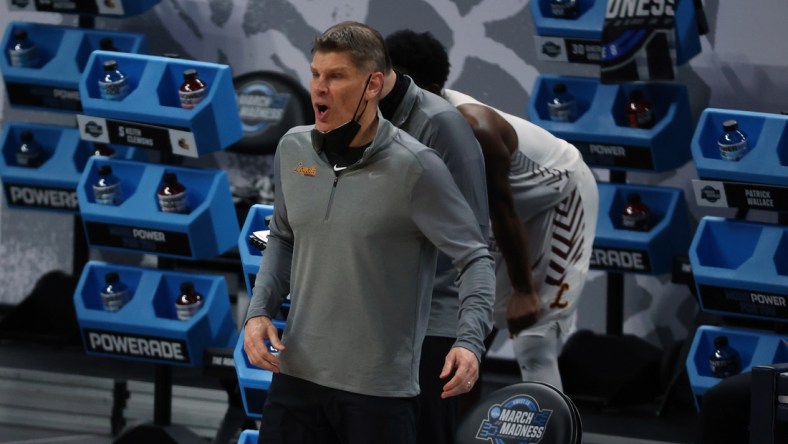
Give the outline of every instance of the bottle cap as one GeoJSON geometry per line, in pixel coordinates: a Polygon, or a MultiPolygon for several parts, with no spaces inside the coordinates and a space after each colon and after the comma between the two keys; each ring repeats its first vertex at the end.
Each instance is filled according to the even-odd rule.
{"type": "Polygon", "coordinates": [[[20,140],[23,142],[29,142],[33,140],[34,138],[34,134],[30,131],[25,131],[20,134],[20,140]]]}
{"type": "Polygon", "coordinates": [[[110,284],[119,282],[119,274],[116,272],[110,272],[105,275],[105,281],[110,284]]]}
{"type": "Polygon", "coordinates": [[[729,345],[729,342],[727,336],[716,336],[714,340],[714,346],[717,347],[723,347],[729,345]]]}
{"type": "Polygon", "coordinates": [[[553,92],[558,94],[563,93],[565,93],[567,89],[565,84],[563,83],[558,83],[553,86],[553,92]]]}
{"type": "Polygon", "coordinates": [[[112,169],[110,165],[103,165],[99,167],[98,172],[99,176],[104,176],[112,174],[112,169]]]}
{"type": "Polygon", "coordinates": [[[627,202],[632,204],[633,203],[640,203],[641,201],[641,197],[639,193],[635,192],[630,192],[627,196],[627,202]]]}
{"type": "Polygon", "coordinates": [[[631,91],[629,96],[631,101],[638,101],[642,100],[644,96],[642,91],[637,89],[631,91]]]}
{"type": "Polygon", "coordinates": [[[115,49],[112,38],[108,37],[105,37],[100,40],[99,44],[99,48],[102,50],[115,50],[115,49]]]}
{"type": "Polygon", "coordinates": [[[730,119],[732,120],[726,120],[723,124],[723,129],[726,131],[734,131],[738,129],[738,124],[736,120],[730,119]]]}
{"type": "Polygon", "coordinates": [[[27,34],[26,30],[22,29],[14,30],[13,37],[18,40],[22,40],[27,38],[27,34]]]}
{"type": "Polygon", "coordinates": [[[103,66],[105,71],[116,70],[117,68],[117,62],[114,60],[108,60],[103,63],[103,66]]]}
{"type": "Polygon", "coordinates": [[[183,282],[180,286],[180,291],[185,294],[188,293],[192,293],[194,290],[194,286],[193,282],[189,281],[185,282],[183,282]]]}
{"type": "Polygon", "coordinates": [[[184,79],[188,79],[187,80],[196,78],[197,76],[197,71],[194,69],[188,69],[184,71],[183,74],[184,79]]]}
{"type": "Polygon", "coordinates": [[[114,154],[114,150],[108,145],[103,143],[95,143],[93,144],[94,148],[94,154],[97,155],[110,155],[114,154]]]}
{"type": "Polygon", "coordinates": [[[169,172],[164,174],[163,178],[163,182],[166,184],[172,184],[177,183],[177,176],[175,173],[169,172]]]}

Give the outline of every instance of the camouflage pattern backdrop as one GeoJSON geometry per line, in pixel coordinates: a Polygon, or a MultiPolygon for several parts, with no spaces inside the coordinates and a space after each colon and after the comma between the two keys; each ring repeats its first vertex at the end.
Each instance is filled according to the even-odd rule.
{"type": "MultiPolygon", "coordinates": [[[[146,33],[151,54],[178,53],[188,58],[231,65],[235,76],[253,71],[264,70],[286,73],[307,87],[309,78],[310,40],[333,23],[349,19],[366,22],[386,35],[400,29],[429,30],[449,48],[452,71],[447,85],[513,114],[524,116],[534,80],[540,74],[599,76],[598,66],[537,61],[529,0],[163,0],[154,9],[140,16],[124,19],[96,19],[96,28],[146,33]]],[[[678,80],[689,87],[695,119],[706,106],[776,113],[788,109],[782,101],[788,88],[788,33],[783,21],[788,14],[788,4],[782,0],[760,0],[755,8],[748,2],[704,1],[711,32],[701,38],[703,52],[678,70],[678,80]]],[[[53,269],[71,270],[73,217],[36,211],[11,210],[3,203],[0,212],[0,303],[15,305],[24,298],[41,275],[53,269]]],[[[698,306],[685,286],[671,284],[669,275],[626,277],[625,332],[639,335],[661,347],[685,336],[698,306]]],[[[228,170],[234,188],[252,187],[270,173],[271,156],[252,157],[219,152],[199,160],[199,164],[228,170]]],[[[579,326],[601,332],[605,329],[605,273],[593,272],[579,307],[579,326]]],[[[692,199],[690,180],[697,175],[691,162],[676,171],[658,174],[629,174],[629,182],[679,187],[692,199]]],[[[0,90],[0,122],[15,120],[74,125],[74,116],[13,110],[8,107],[3,86],[0,90]]],[[[8,0],[0,2],[0,26],[4,29],[10,20],[69,25],[77,25],[75,17],[51,13],[8,12],[8,0]]],[[[697,208],[692,200],[688,204],[695,220],[706,214],[732,216],[732,212],[697,208]]],[[[607,171],[595,170],[599,180],[608,180],[607,171]]],[[[509,356],[505,344],[492,352],[509,356]]],[[[772,214],[755,214],[756,218],[771,221],[772,214]]]]}

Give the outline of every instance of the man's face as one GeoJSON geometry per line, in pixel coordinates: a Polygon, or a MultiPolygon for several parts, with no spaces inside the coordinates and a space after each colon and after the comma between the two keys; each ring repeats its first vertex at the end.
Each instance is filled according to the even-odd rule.
{"type": "Polygon", "coordinates": [[[319,131],[324,132],[332,130],[352,119],[363,93],[368,74],[360,71],[353,64],[348,52],[316,52],[313,57],[311,68],[310,94],[315,118],[315,126],[319,131]]]}

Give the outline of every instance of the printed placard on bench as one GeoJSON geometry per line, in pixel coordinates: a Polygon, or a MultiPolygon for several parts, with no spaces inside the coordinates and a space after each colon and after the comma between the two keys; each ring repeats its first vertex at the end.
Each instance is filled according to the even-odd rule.
{"type": "Polygon", "coordinates": [[[68,188],[48,187],[19,183],[11,183],[4,181],[4,186],[6,201],[9,206],[28,208],[48,209],[77,212],[79,209],[76,188],[68,188]]]}
{"type": "Polygon", "coordinates": [[[171,152],[173,154],[189,157],[198,158],[198,152],[195,136],[186,129],[171,128],[144,124],[133,122],[88,116],[79,114],[77,118],[81,138],[88,141],[131,146],[171,152]]]}
{"type": "Polygon", "coordinates": [[[584,159],[590,166],[607,167],[614,167],[635,169],[652,170],[654,165],[650,148],[612,144],[572,141],[571,142],[581,153],[584,159]]]}
{"type": "Polygon", "coordinates": [[[616,270],[620,271],[649,273],[651,270],[650,260],[648,252],[644,250],[635,250],[616,248],[598,247],[594,246],[592,252],[590,263],[591,268],[603,270],[616,270]]]}
{"type": "Polygon", "coordinates": [[[91,14],[121,16],[125,15],[123,3],[121,0],[109,1],[103,0],[8,0],[8,8],[10,12],[21,11],[56,12],[61,13],[91,14]]]}
{"type": "Polygon", "coordinates": [[[602,46],[600,41],[568,38],[535,36],[535,43],[539,60],[549,61],[566,62],[584,64],[600,64],[602,59],[602,46]]]}
{"type": "Polygon", "coordinates": [[[9,103],[13,105],[35,107],[52,108],[69,111],[82,111],[82,106],[78,89],[14,82],[7,82],[6,87],[9,103]]]}
{"type": "Polygon", "coordinates": [[[85,328],[82,331],[84,343],[87,351],[91,353],[115,355],[116,356],[154,360],[168,363],[191,364],[187,341],[171,338],[142,335],[85,328]]]}
{"type": "Polygon", "coordinates": [[[133,250],[155,253],[160,253],[181,256],[191,256],[192,252],[188,235],[184,233],[141,227],[85,221],[85,226],[88,240],[91,245],[133,250]]]}
{"type": "Polygon", "coordinates": [[[696,202],[700,206],[731,208],[740,208],[788,212],[788,187],[747,183],[692,179],[696,202]]]}
{"type": "Polygon", "coordinates": [[[740,314],[748,316],[763,317],[774,319],[788,320],[788,295],[775,293],[722,287],[709,285],[698,285],[704,310],[709,310],[728,313],[740,314]]]}

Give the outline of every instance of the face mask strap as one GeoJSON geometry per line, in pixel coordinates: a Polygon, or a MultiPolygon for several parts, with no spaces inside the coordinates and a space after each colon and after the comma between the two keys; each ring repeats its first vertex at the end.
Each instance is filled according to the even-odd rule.
{"type": "MultiPolygon", "coordinates": [[[[365,94],[369,84],[370,83],[372,74],[370,74],[366,82],[365,83],[362,94],[355,110],[353,116],[352,120],[357,120],[356,116],[359,110],[361,104],[364,99],[364,94],[365,94]]],[[[365,106],[364,111],[366,108],[366,103],[365,106]]]]}

